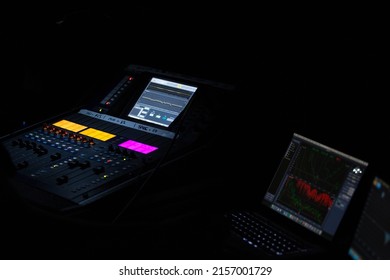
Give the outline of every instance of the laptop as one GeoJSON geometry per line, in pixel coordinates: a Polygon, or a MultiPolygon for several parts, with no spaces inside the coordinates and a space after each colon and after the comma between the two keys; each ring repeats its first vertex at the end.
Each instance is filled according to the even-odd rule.
{"type": "Polygon", "coordinates": [[[295,132],[267,190],[256,206],[245,209],[234,209],[225,214],[229,224],[229,244],[244,251],[248,258],[251,252],[257,257],[263,256],[267,258],[304,258],[315,255],[324,256],[330,250],[357,188],[369,163],[296,133],[295,132]]]}
{"type": "Polygon", "coordinates": [[[348,252],[349,258],[357,260],[377,260],[381,259],[388,260],[390,259],[390,185],[382,178],[376,176],[373,180],[367,197],[363,211],[358,224],[348,252]]]}

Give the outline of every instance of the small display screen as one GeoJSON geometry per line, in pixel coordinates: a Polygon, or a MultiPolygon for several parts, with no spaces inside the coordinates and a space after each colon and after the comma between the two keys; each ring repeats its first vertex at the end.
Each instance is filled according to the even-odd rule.
{"type": "Polygon", "coordinates": [[[185,108],[188,104],[193,95],[197,89],[197,87],[192,86],[167,80],[153,77],[151,79],[135,104],[132,108],[128,115],[130,117],[159,125],[165,127],[169,127],[173,122],[185,108]]]}
{"type": "Polygon", "coordinates": [[[362,214],[350,246],[348,253],[352,259],[361,260],[390,260],[390,184],[382,178],[375,177],[372,182],[362,214]]]}

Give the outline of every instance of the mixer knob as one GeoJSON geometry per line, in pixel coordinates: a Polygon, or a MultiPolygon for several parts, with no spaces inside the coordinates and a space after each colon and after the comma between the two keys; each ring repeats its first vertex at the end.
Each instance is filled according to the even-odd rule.
{"type": "Polygon", "coordinates": [[[60,185],[68,182],[68,180],[69,180],[67,175],[63,175],[57,178],[56,179],[58,185],[60,185]]]}
{"type": "Polygon", "coordinates": [[[42,129],[44,134],[48,134],[49,128],[50,130],[50,126],[48,124],[44,124],[43,128],[42,129]]]}
{"type": "Polygon", "coordinates": [[[77,135],[73,133],[69,135],[69,138],[70,142],[75,143],[76,141],[76,139],[77,135]]]}
{"type": "Polygon", "coordinates": [[[86,161],[83,162],[79,164],[79,165],[81,169],[85,169],[89,167],[90,167],[90,162],[86,160],[86,161]]]}
{"type": "Polygon", "coordinates": [[[89,139],[89,145],[91,146],[95,145],[95,143],[93,139],[89,139]]]}
{"type": "Polygon", "coordinates": [[[48,153],[48,150],[41,145],[40,145],[37,147],[33,148],[34,152],[35,153],[39,155],[37,156],[41,156],[44,155],[48,153]]]}
{"type": "Polygon", "coordinates": [[[28,166],[28,162],[24,160],[24,161],[21,162],[17,164],[17,168],[20,169],[26,168],[28,166]]]}
{"type": "Polygon", "coordinates": [[[61,154],[57,152],[57,153],[54,154],[50,156],[51,160],[53,161],[57,160],[61,158],[61,154]]]}
{"type": "Polygon", "coordinates": [[[50,127],[49,131],[49,135],[54,136],[55,136],[56,132],[56,128],[54,127],[50,127]]]}
{"type": "Polygon", "coordinates": [[[90,143],[88,139],[86,138],[82,138],[81,140],[82,146],[87,147],[91,146],[90,145],[90,143]]]}
{"type": "Polygon", "coordinates": [[[76,159],[72,159],[68,161],[68,166],[71,168],[73,168],[79,165],[79,161],[76,159]]]}
{"type": "Polygon", "coordinates": [[[28,150],[33,148],[34,147],[32,143],[30,141],[26,140],[25,142],[26,146],[26,150],[27,148],[28,150]]]}
{"type": "Polygon", "coordinates": [[[79,135],[77,136],[76,137],[76,143],[78,144],[82,144],[83,141],[83,137],[79,135]]]}
{"type": "Polygon", "coordinates": [[[93,172],[98,175],[99,174],[103,173],[105,170],[104,166],[98,166],[94,168],[93,167],[93,172]]]}
{"type": "Polygon", "coordinates": [[[25,143],[23,139],[18,139],[18,143],[19,147],[23,148],[24,146],[25,148],[25,143]]]}
{"type": "Polygon", "coordinates": [[[66,131],[62,131],[61,136],[63,139],[69,139],[69,133],[66,131]]]}

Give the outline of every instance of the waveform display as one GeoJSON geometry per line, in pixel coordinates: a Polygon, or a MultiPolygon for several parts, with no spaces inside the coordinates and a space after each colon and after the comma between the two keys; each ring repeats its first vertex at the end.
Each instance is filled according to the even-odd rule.
{"type": "Polygon", "coordinates": [[[151,91],[145,91],[140,97],[138,102],[136,103],[141,106],[148,107],[153,109],[164,110],[168,112],[175,113],[180,113],[188,104],[187,99],[179,98],[171,94],[162,93],[158,93],[151,91]]]}
{"type": "Polygon", "coordinates": [[[333,200],[328,193],[320,192],[309,184],[300,178],[293,177],[289,177],[285,184],[285,185],[279,196],[278,201],[280,203],[291,209],[298,214],[311,220],[316,223],[321,224],[333,203],[333,200]]]}
{"type": "Polygon", "coordinates": [[[161,100],[157,99],[155,99],[145,96],[144,96],[141,98],[155,102],[158,102],[162,104],[171,106],[181,108],[183,108],[183,106],[176,104],[161,100]]]}
{"type": "Polygon", "coordinates": [[[302,178],[305,182],[310,182],[314,185],[319,186],[328,193],[332,195],[336,195],[343,185],[343,183],[350,170],[351,166],[343,159],[335,154],[323,151],[315,147],[302,147],[295,161],[291,172],[297,177],[302,178]]]}
{"type": "Polygon", "coordinates": [[[296,181],[296,185],[299,192],[299,193],[304,195],[311,200],[325,207],[331,207],[333,203],[333,201],[330,196],[326,193],[320,193],[316,190],[318,189],[313,188],[307,183],[301,179],[297,179],[296,181]]]}
{"type": "Polygon", "coordinates": [[[158,92],[164,92],[181,97],[184,97],[188,99],[191,97],[192,92],[184,91],[180,89],[176,88],[174,89],[171,87],[161,86],[157,86],[153,84],[151,84],[148,88],[148,90],[154,90],[158,92]]]}

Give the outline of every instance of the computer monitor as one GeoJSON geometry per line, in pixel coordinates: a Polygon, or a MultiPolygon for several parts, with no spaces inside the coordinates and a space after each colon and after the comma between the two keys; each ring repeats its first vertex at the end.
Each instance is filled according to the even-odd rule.
{"type": "Polygon", "coordinates": [[[261,203],[307,229],[328,240],[333,240],[336,233],[362,177],[368,163],[320,143],[295,133],[267,191],[261,203]]]}
{"type": "Polygon", "coordinates": [[[365,205],[356,230],[350,247],[348,253],[352,259],[390,259],[390,185],[381,178],[379,177],[374,177],[372,184],[367,197],[365,205]]]}

